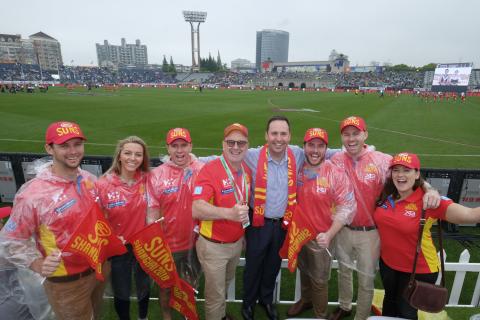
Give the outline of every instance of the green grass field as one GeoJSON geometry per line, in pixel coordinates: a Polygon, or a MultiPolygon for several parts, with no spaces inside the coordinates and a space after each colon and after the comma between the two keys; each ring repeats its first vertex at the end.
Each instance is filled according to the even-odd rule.
{"type": "Polygon", "coordinates": [[[121,89],[116,92],[108,92],[102,89],[95,89],[89,94],[85,88],[69,92],[63,88],[52,88],[47,94],[0,94],[0,152],[43,152],[44,131],[49,123],[59,120],[78,121],[88,138],[87,154],[110,155],[117,140],[133,134],[143,137],[149,145],[153,157],[164,152],[164,137],[169,128],[180,126],[189,128],[193,136],[194,152],[199,155],[218,154],[224,126],[234,122],[244,123],[249,129],[251,146],[263,145],[266,119],[275,114],[284,114],[292,121],[292,144],[301,144],[304,132],[310,127],[323,127],[330,133],[330,147],[340,147],[339,121],[350,115],[358,115],[365,118],[369,127],[369,143],[375,145],[378,150],[391,154],[403,151],[419,153],[424,167],[447,168],[478,168],[480,156],[480,125],[480,98],[469,98],[465,104],[451,101],[447,102],[426,103],[417,98],[409,96],[379,98],[376,94],[356,96],[352,93],[205,90],[201,93],[186,89],[157,89],[153,88],[121,89]]]}
{"type": "MultiPolygon", "coordinates": [[[[146,140],[153,158],[165,153],[164,140],[168,129],[179,126],[189,128],[193,136],[194,152],[198,155],[219,154],[224,126],[238,121],[250,128],[250,146],[263,145],[266,119],[275,114],[284,114],[291,120],[293,144],[301,144],[305,130],[311,127],[323,127],[330,133],[330,147],[340,147],[339,122],[347,116],[358,115],[365,118],[369,127],[369,143],[375,145],[377,149],[390,154],[405,151],[419,153],[424,167],[435,168],[480,168],[480,158],[480,98],[469,98],[465,104],[451,102],[426,103],[417,98],[409,96],[380,98],[376,95],[356,96],[352,93],[342,93],[204,90],[203,94],[187,89],[156,89],[152,88],[122,89],[116,92],[107,92],[101,89],[96,89],[89,93],[85,88],[70,92],[62,88],[51,88],[47,94],[0,94],[0,152],[43,153],[45,128],[53,121],[66,120],[79,122],[88,139],[86,153],[90,155],[111,155],[117,140],[130,135],[138,135],[146,140]]],[[[450,308],[448,311],[452,319],[468,319],[469,315],[480,312],[479,308],[473,309],[450,308]]],[[[476,280],[475,275],[469,274],[465,282],[467,286],[462,294],[461,303],[469,303],[476,280]]],[[[457,261],[462,248],[455,242],[447,241],[448,261],[457,261]]],[[[293,299],[293,276],[287,276],[282,291],[282,299],[293,299]]],[[[333,272],[329,301],[337,301],[336,280],[333,272]]],[[[110,299],[106,305],[105,319],[116,319],[112,303],[110,299]]],[[[149,319],[160,319],[159,308],[153,301],[149,319]]],[[[229,304],[228,309],[240,320],[239,304],[229,304]]],[[[239,269],[237,297],[241,297],[241,273],[239,269]]],[[[472,261],[480,262],[479,252],[472,252],[472,261]]],[[[280,314],[283,319],[288,306],[280,306],[280,314]]],[[[265,319],[262,310],[257,309],[258,319],[265,319]]],[[[306,317],[313,317],[312,313],[305,313],[306,317]]],[[[201,302],[198,309],[203,312],[201,302]]]]}

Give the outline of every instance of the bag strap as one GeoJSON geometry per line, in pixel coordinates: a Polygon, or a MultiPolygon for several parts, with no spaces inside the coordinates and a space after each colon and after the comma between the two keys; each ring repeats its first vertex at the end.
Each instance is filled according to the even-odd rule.
{"type": "Polygon", "coordinates": [[[421,242],[423,234],[423,231],[425,223],[425,209],[422,209],[422,212],[420,220],[419,228],[418,237],[413,265],[413,269],[411,273],[410,282],[409,280],[409,285],[413,284],[415,276],[418,257],[421,247],[421,242]]]}
{"type": "MultiPolygon", "coordinates": [[[[415,279],[416,268],[418,257],[421,247],[421,242],[423,234],[424,227],[426,220],[425,218],[426,210],[422,208],[422,211],[419,228],[418,239],[416,247],[415,258],[414,257],[413,267],[408,286],[412,286],[415,279]]],[[[438,231],[438,240],[440,249],[441,269],[441,286],[445,288],[445,279],[444,260],[442,234],[441,224],[440,221],[437,221],[438,231]]]]}
{"type": "Polygon", "coordinates": [[[445,279],[444,260],[444,254],[442,236],[442,232],[441,221],[439,220],[437,220],[438,234],[438,239],[440,250],[441,270],[441,286],[444,287],[445,287],[445,279]]]}

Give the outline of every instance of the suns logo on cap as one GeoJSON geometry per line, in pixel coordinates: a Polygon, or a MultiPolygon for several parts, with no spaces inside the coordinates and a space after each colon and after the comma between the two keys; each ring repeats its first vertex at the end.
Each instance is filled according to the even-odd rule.
{"type": "Polygon", "coordinates": [[[175,128],[172,132],[171,130],[170,137],[173,138],[186,138],[187,136],[186,132],[181,128],[175,128]]]}
{"type": "Polygon", "coordinates": [[[316,128],[315,128],[310,131],[310,138],[318,137],[324,139],[325,137],[325,133],[322,129],[316,128]]]}
{"type": "Polygon", "coordinates": [[[360,125],[360,121],[357,117],[351,116],[353,117],[349,117],[343,121],[342,127],[348,126],[349,125],[353,125],[358,126],[360,125]]]}
{"type": "Polygon", "coordinates": [[[409,154],[405,153],[400,153],[395,156],[394,161],[396,164],[397,162],[410,163],[408,164],[412,163],[412,158],[409,154]]]}
{"type": "Polygon", "coordinates": [[[79,128],[75,126],[71,123],[67,122],[64,122],[60,124],[60,127],[56,128],[56,132],[59,137],[63,136],[64,135],[72,134],[76,135],[80,135],[80,133],[79,128]]]}

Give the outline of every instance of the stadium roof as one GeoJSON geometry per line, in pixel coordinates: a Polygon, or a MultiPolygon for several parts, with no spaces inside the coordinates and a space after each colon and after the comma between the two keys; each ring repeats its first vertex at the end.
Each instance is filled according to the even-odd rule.
{"type": "Polygon", "coordinates": [[[30,35],[30,38],[34,37],[39,38],[43,38],[51,40],[53,40],[57,41],[56,39],[48,35],[41,31],[32,35],[30,35]]]}

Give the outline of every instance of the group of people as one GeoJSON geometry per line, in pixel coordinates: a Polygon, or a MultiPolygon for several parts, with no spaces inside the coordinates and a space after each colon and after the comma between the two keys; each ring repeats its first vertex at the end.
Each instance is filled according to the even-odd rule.
{"type": "MultiPolygon", "coordinates": [[[[249,130],[243,125],[235,122],[224,129],[221,156],[198,158],[192,153],[192,137],[186,128],[174,128],[168,131],[165,141],[168,153],[161,166],[150,170],[147,146],[140,137],[131,136],[119,141],[109,170],[98,179],[80,168],[86,138],[78,124],[65,121],[52,123],[46,130],[45,149],[53,160],[40,168],[36,177],[23,185],[16,195],[11,216],[0,234],[0,256],[18,268],[28,268],[46,278],[43,287],[57,319],[99,319],[105,284],[96,280],[94,272],[83,257],[62,250],[91,204],[98,202],[117,236],[127,246],[127,252],[104,263],[103,270],[111,278],[115,311],[120,319],[130,319],[130,299],[133,275],[138,301],[138,319],[147,319],[151,281],[135,257],[128,239],[151,223],[161,223],[180,277],[197,289],[202,271],[205,279],[205,318],[209,320],[234,319],[226,311],[226,293],[244,249],[246,261],[243,278],[243,300],[241,313],[244,320],[260,318],[256,305],[260,305],[268,319],[279,319],[274,297],[275,281],[281,265],[280,250],[288,232],[300,214],[314,227],[315,238],[303,246],[298,257],[298,266],[301,272],[301,299],[289,308],[287,315],[293,317],[312,307],[317,318],[341,319],[351,314],[353,296],[352,271],[358,272],[358,289],[355,319],[366,319],[370,314],[377,263],[385,289],[383,315],[416,319],[416,310],[404,299],[402,293],[408,281],[415,252],[421,211],[425,207],[427,220],[416,272],[417,278],[434,283],[438,271],[438,261],[430,233],[431,224],[440,219],[456,223],[480,222],[480,208],[468,209],[442,197],[420,177],[420,161],[415,154],[401,153],[392,157],[367,145],[368,132],[365,120],[356,116],[346,118],[339,124],[343,150],[328,148],[328,133],[322,128],[311,128],[306,131],[302,148],[290,144],[291,136],[290,122],[285,116],[274,116],[267,121],[264,146],[249,149],[249,130]],[[333,258],[339,261],[339,307],[327,315],[328,285],[333,258]]],[[[159,289],[159,298],[163,319],[172,319],[169,304],[169,289],[159,289]]],[[[13,313],[17,309],[10,309],[0,314],[12,314],[11,319],[22,319],[13,313]]]]}

